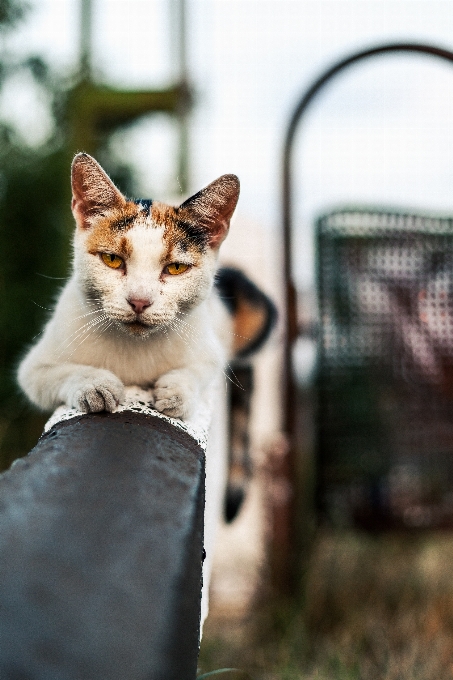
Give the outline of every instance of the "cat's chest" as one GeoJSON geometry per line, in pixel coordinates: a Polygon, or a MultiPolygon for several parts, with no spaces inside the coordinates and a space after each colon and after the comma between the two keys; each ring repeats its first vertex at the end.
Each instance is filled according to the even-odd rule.
{"type": "Polygon", "coordinates": [[[170,370],[184,365],[190,359],[187,355],[190,350],[181,339],[176,335],[167,336],[163,335],[143,341],[131,342],[123,342],[121,338],[106,337],[97,339],[97,341],[80,348],[72,360],[78,363],[92,365],[112,371],[126,385],[148,385],[170,370]]]}

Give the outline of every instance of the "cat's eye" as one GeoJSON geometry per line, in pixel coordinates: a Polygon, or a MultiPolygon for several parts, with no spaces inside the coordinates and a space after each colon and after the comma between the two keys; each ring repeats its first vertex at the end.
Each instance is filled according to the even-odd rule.
{"type": "Polygon", "coordinates": [[[177,263],[172,263],[166,266],[164,270],[165,273],[172,275],[177,275],[181,274],[185,272],[189,269],[190,265],[176,262],[177,263]]]}
{"type": "Polygon", "coordinates": [[[123,266],[124,262],[120,257],[114,254],[108,253],[101,253],[101,257],[104,263],[109,267],[114,269],[118,269],[123,266]]]}

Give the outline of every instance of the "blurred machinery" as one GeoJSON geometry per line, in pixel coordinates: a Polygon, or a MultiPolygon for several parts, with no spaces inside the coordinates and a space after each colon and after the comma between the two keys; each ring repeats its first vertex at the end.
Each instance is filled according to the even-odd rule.
{"type": "Polygon", "coordinates": [[[334,64],[317,79],[298,102],[286,132],[283,161],[283,216],[284,272],[286,287],[285,408],[287,447],[277,459],[275,472],[289,489],[285,501],[274,508],[272,566],[275,591],[295,595],[300,579],[303,546],[314,523],[307,522],[307,515],[315,516],[315,524],[372,529],[413,529],[453,526],[453,267],[453,221],[448,218],[355,208],[337,211],[320,219],[317,226],[317,256],[319,325],[317,335],[318,350],[315,389],[311,396],[298,388],[294,365],[294,345],[303,333],[297,311],[298,303],[291,266],[291,251],[294,229],[292,214],[293,188],[292,160],[296,131],[307,109],[323,87],[352,64],[385,53],[420,53],[453,62],[453,52],[422,44],[389,44],[358,52],[334,64]],[[304,429],[307,425],[306,407],[313,411],[313,451],[307,451],[304,429]]]}
{"type": "Polygon", "coordinates": [[[324,520],[341,527],[357,526],[371,530],[453,527],[453,219],[399,213],[345,210],[327,215],[318,222],[318,288],[320,311],[318,374],[318,423],[317,498],[318,508],[324,520]]]}
{"type": "Polygon", "coordinates": [[[183,192],[187,191],[188,181],[188,118],[192,98],[188,82],[186,58],[186,17],[185,0],[178,0],[177,43],[174,48],[178,55],[178,81],[164,89],[140,91],[124,91],[96,83],[93,79],[91,62],[92,44],[92,0],[81,0],[81,8],[80,79],[70,93],[68,101],[69,132],[68,149],[71,155],[78,151],[82,150],[95,155],[98,147],[105,137],[121,126],[130,125],[142,116],[155,112],[165,113],[175,117],[178,123],[179,135],[177,175],[183,192]]]}

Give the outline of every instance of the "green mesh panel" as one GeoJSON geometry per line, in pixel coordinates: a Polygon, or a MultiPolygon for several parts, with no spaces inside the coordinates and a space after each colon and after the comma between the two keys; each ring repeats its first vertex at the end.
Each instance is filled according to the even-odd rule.
{"type": "Polygon", "coordinates": [[[320,331],[318,377],[319,406],[318,415],[318,502],[322,516],[337,525],[358,525],[373,529],[390,528],[453,527],[453,219],[385,211],[351,209],[334,212],[319,219],[317,226],[318,289],[320,309],[320,331]]]}

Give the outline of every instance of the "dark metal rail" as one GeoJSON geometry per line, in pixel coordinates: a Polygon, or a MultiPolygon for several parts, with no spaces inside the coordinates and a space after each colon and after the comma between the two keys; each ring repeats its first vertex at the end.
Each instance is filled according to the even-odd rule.
{"type": "Polygon", "coordinates": [[[19,460],[0,479],[0,679],[5,680],[195,680],[198,653],[203,542],[204,484],[204,453],[193,438],[161,419],[131,412],[112,414],[91,414],[57,424],[43,437],[27,457],[19,460]]]}

